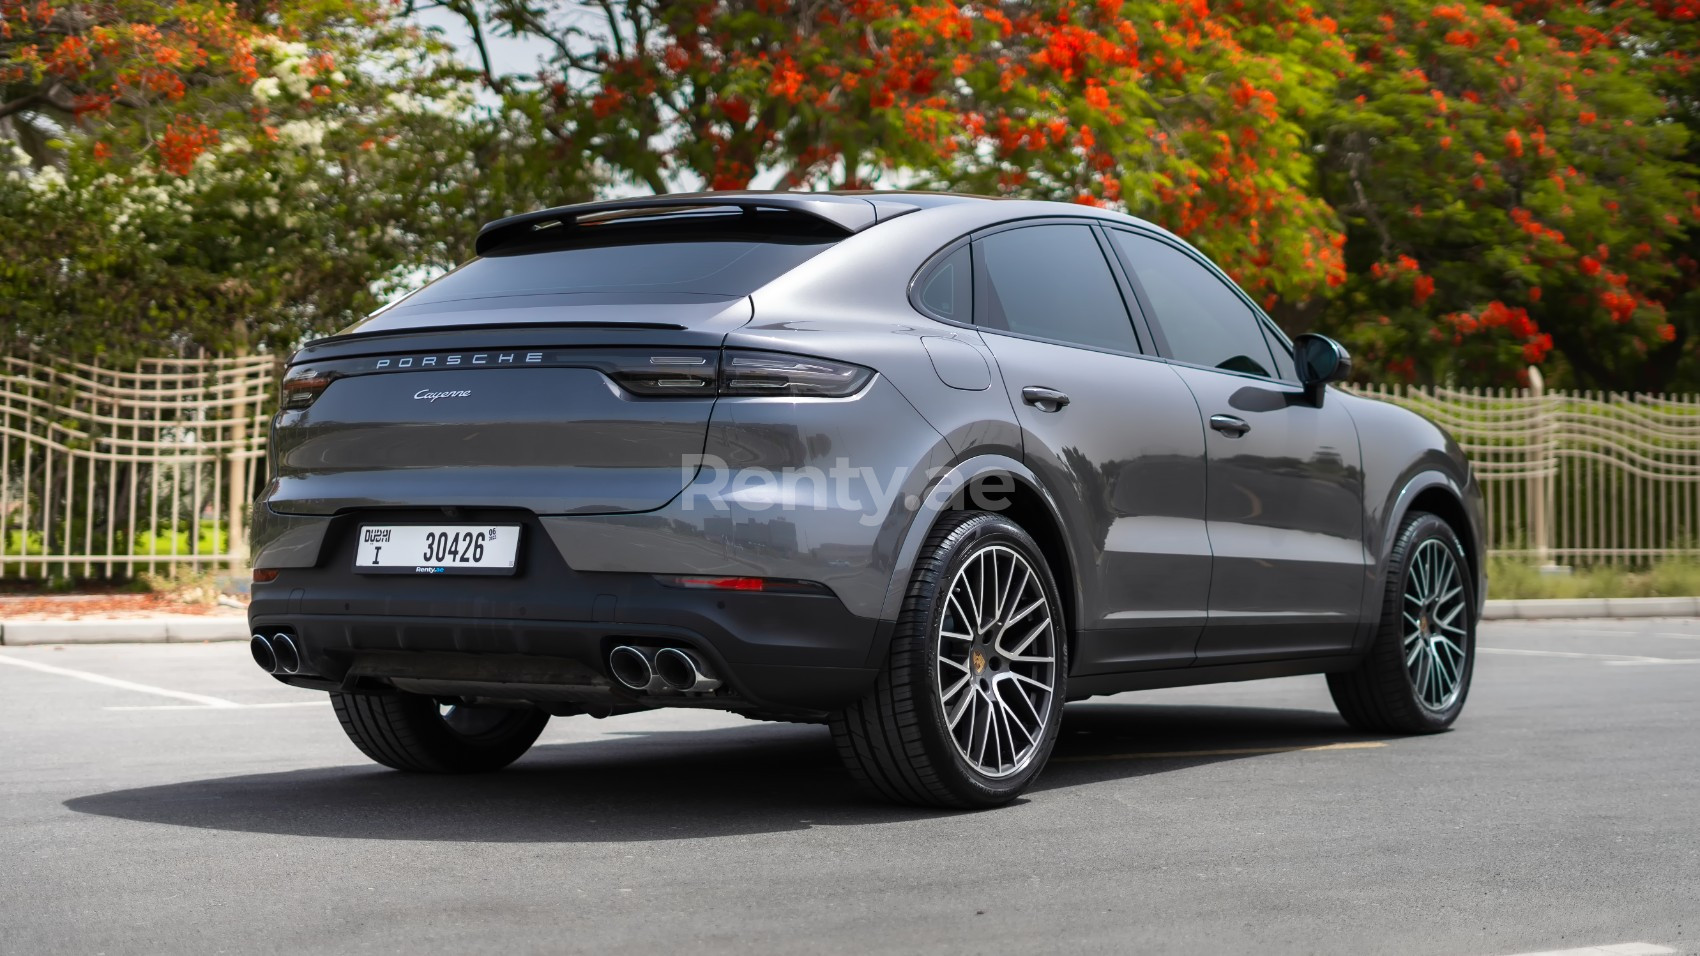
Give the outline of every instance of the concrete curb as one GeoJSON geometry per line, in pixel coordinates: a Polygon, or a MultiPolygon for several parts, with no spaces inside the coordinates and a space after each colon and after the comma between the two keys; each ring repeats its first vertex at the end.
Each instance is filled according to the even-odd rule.
{"type": "MultiPolygon", "coordinates": [[[[176,616],[155,618],[58,621],[0,621],[0,645],[14,646],[55,644],[132,643],[181,643],[247,640],[249,635],[245,619],[235,617],[176,616]]],[[[1656,598],[1487,600],[1483,619],[1487,620],[1598,619],[1664,617],[1700,617],[1700,597],[1664,597],[1656,598]]]]}
{"type": "Polygon", "coordinates": [[[1670,617],[1700,616],[1700,597],[1657,597],[1653,598],[1614,598],[1487,600],[1483,617],[1487,620],[1509,620],[1670,617]]]}
{"type": "Polygon", "coordinates": [[[37,621],[0,621],[0,645],[13,646],[55,644],[131,643],[180,643],[246,640],[249,636],[245,618],[230,617],[175,616],[152,618],[37,621]]]}

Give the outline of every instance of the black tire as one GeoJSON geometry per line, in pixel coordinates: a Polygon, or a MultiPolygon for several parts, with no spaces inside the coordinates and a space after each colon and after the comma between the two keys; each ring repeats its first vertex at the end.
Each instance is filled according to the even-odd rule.
{"type": "Polygon", "coordinates": [[[375,762],[402,771],[447,774],[488,772],[502,769],[528,751],[547,723],[550,715],[539,710],[457,706],[445,714],[433,697],[403,693],[387,695],[333,693],[329,694],[344,731],[357,747],[375,762]]]}
{"type": "Polygon", "coordinates": [[[1372,645],[1362,663],[1352,671],[1328,675],[1328,685],[1339,712],[1354,728],[1371,733],[1422,734],[1442,732],[1452,726],[1462,711],[1472,681],[1476,639],[1474,580],[1462,546],[1451,525],[1432,513],[1414,512],[1406,518],[1392,549],[1383,594],[1382,613],[1372,645]],[[1429,541],[1426,552],[1436,562],[1442,554],[1450,562],[1461,592],[1462,608],[1452,625],[1463,633],[1441,632],[1422,603],[1406,598],[1413,585],[1413,560],[1429,541]],[[1456,691],[1431,702],[1425,699],[1417,677],[1407,663],[1408,652],[1420,656],[1430,634],[1461,644],[1462,660],[1451,669],[1456,675],[1456,691]],[[1413,610],[1420,623],[1413,628],[1407,614],[1413,610]],[[1416,651],[1408,651],[1408,642],[1415,642],[1416,651]]]}
{"type": "MultiPolygon", "coordinates": [[[[1055,744],[1066,694],[1067,631],[1056,584],[1039,548],[1019,525],[993,513],[968,511],[947,513],[930,533],[921,550],[893,636],[888,660],[869,696],[833,716],[830,723],[838,753],[851,774],[869,794],[891,802],[922,806],[973,809],[1004,805],[1023,793],[1043,768],[1055,744]],[[1048,635],[1037,617],[1008,618],[1049,643],[1052,659],[1048,676],[1053,683],[1048,697],[1009,677],[1017,667],[1045,667],[1021,662],[1020,649],[1002,661],[996,654],[1012,651],[1008,645],[980,656],[967,655],[965,695],[989,687],[975,702],[967,733],[972,741],[982,699],[989,724],[1000,720],[994,699],[1008,703],[1012,693],[1028,694],[1028,710],[1041,732],[1022,741],[1010,729],[1002,732],[1021,747],[1020,757],[1012,745],[1009,774],[989,775],[974,767],[959,749],[947,721],[940,673],[955,674],[939,662],[940,631],[948,612],[946,598],[958,571],[979,553],[992,550],[999,545],[1024,557],[1051,623],[1048,635]]],[[[1016,714],[1013,703],[1002,713],[1016,714]]],[[[966,713],[958,709],[958,727],[966,713]]]]}

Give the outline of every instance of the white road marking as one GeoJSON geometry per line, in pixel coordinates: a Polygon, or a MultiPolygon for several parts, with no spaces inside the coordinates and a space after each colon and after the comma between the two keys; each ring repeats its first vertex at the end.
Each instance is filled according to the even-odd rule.
{"type": "Polygon", "coordinates": [[[93,683],[131,691],[187,701],[205,708],[238,708],[244,705],[225,699],[204,695],[172,690],[110,677],[95,673],[56,666],[4,655],[0,655],[0,663],[12,665],[50,674],[78,679],[93,683]]]}
{"type": "MultiPolygon", "coordinates": [[[[217,709],[262,709],[319,706],[330,706],[329,697],[321,700],[257,703],[251,704],[234,704],[217,709]]],[[[102,708],[109,711],[176,711],[209,709],[207,705],[186,704],[182,705],[156,705],[110,706],[102,708]]]]}
{"type": "MultiPolygon", "coordinates": [[[[1634,637],[1655,637],[1694,640],[1700,640],[1700,631],[1675,632],[1666,630],[1640,630],[1628,628],[1591,625],[1585,629],[1591,634],[1607,634],[1634,637]]],[[[1546,628],[1538,626],[1543,622],[1527,622],[1530,626],[1519,630],[1546,633],[1546,628]]]]}
{"type": "Polygon", "coordinates": [[[1479,653],[1490,654],[1548,657],[1570,659],[1598,660],[1613,664],[1685,664],[1700,663],[1700,659],[1674,659],[1634,655],[1607,654],[1502,648],[1477,647],[1479,653]]]}
{"type": "Polygon", "coordinates": [[[1182,759],[1224,756],[1247,756],[1307,752],[1371,749],[1386,747],[1386,743],[1378,741],[1358,741],[1311,745],[1162,752],[1083,755],[1052,757],[1051,763],[1086,762],[1118,760],[1147,760],[1182,759]]]}
{"type": "Polygon", "coordinates": [[[1516,956],[1660,956],[1677,953],[1675,949],[1655,944],[1643,942],[1626,943],[1552,951],[1546,951],[1516,954],[1516,956]]]}

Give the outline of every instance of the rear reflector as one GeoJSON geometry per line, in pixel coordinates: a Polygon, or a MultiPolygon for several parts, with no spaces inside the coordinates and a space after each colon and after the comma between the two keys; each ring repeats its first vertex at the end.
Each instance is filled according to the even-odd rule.
{"type": "Polygon", "coordinates": [[[829,594],[829,590],[821,583],[803,580],[752,577],[692,576],[656,576],[657,580],[665,586],[677,588],[730,591],[748,591],[799,594],[829,594]]]}
{"type": "Polygon", "coordinates": [[[267,583],[275,580],[279,575],[279,569],[265,569],[255,568],[252,572],[252,580],[257,583],[267,583]]]}

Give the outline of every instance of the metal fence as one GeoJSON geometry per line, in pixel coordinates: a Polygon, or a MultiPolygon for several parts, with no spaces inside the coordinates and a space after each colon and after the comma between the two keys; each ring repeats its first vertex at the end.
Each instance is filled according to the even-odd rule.
{"type": "Polygon", "coordinates": [[[277,376],[272,358],[143,360],[132,371],[0,356],[0,578],[115,578],[182,567],[211,571],[246,563],[245,516],[263,469],[268,408],[277,376]]]}
{"type": "MultiPolygon", "coordinates": [[[[0,578],[117,578],[172,568],[221,569],[246,562],[245,511],[264,478],[266,420],[276,388],[277,368],[272,358],[147,360],[128,371],[0,356],[0,578]]],[[[1359,393],[1412,408],[1450,430],[1471,457],[1486,498],[1486,543],[1492,553],[1545,563],[1640,563],[1676,556],[1700,556],[1700,397],[1544,391],[1535,374],[1535,388],[1519,390],[1367,386],[1359,393]]]]}
{"type": "Polygon", "coordinates": [[[1545,391],[1535,371],[1532,389],[1463,389],[1369,386],[1359,393],[1407,406],[1448,429],[1468,454],[1484,491],[1487,547],[1495,555],[1521,558],[1542,564],[1644,563],[1665,558],[1700,556],[1700,396],[1545,391]]]}

